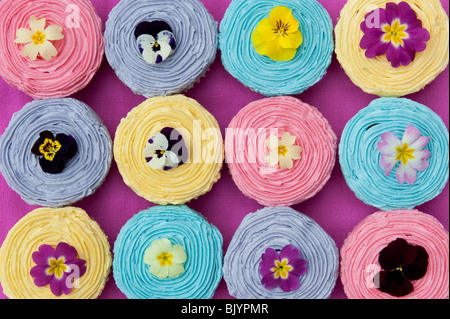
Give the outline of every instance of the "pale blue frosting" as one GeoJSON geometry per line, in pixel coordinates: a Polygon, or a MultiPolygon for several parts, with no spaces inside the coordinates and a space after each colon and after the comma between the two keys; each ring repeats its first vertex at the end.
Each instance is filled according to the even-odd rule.
{"type": "Polygon", "coordinates": [[[333,27],[331,17],[322,5],[314,0],[233,0],[228,8],[220,25],[219,34],[219,47],[223,64],[226,70],[243,84],[252,90],[267,96],[293,95],[301,93],[322,79],[331,63],[334,48],[333,27]],[[251,34],[262,19],[268,18],[271,11],[275,6],[285,6],[291,9],[293,15],[299,22],[303,38],[303,42],[293,60],[280,62],[275,61],[266,56],[258,55],[251,41],[251,34]]]}
{"type": "Polygon", "coordinates": [[[224,276],[230,295],[240,299],[325,299],[329,297],[334,289],[338,275],[339,263],[339,255],[337,246],[331,237],[311,218],[289,207],[269,207],[247,215],[236,231],[231,241],[224,258],[224,276]],[[288,245],[292,245],[300,250],[300,257],[308,262],[306,275],[300,276],[300,288],[286,293],[279,287],[269,291],[261,283],[262,278],[259,271],[259,266],[262,254],[269,248],[279,250],[288,245]]]}
{"type": "Polygon", "coordinates": [[[363,109],[348,122],[343,132],[339,148],[339,156],[341,168],[346,181],[357,197],[365,203],[383,210],[406,209],[411,209],[433,199],[442,192],[449,178],[449,135],[448,130],[440,117],[429,108],[421,104],[405,98],[381,98],[375,100],[367,107],[363,109]],[[377,146],[383,133],[392,132],[401,140],[404,132],[409,124],[417,128],[423,136],[432,137],[425,149],[431,151],[431,156],[428,160],[429,166],[425,171],[418,172],[416,182],[412,185],[405,183],[401,185],[397,180],[395,172],[399,163],[386,178],[384,170],[379,163],[382,154],[378,151],[377,146]]]}
{"type": "Polygon", "coordinates": [[[148,98],[156,96],[164,96],[179,93],[189,89],[205,75],[216,56],[218,39],[217,23],[201,2],[197,0],[121,0],[110,12],[106,25],[105,34],[105,52],[108,62],[115,71],[120,80],[128,86],[135,94],[142,95],[148,98]],[[138,25],[146,21],[163,21],[169,24],[173,31],[174,36],[177,42],[177,48],[174,54],[161,63],[157,64],[149,64],[143,58],[136,43],[135,30],[138,25]]]}
{"type": "Polygon", "coordinates": [[[123,226],[114,244],[113,276],[119,289],[130,299],[211,299],[222,278],[222,266],[223,254],[222,249],[223,239],[218,229],[213,225],[208,223],[204,217],[195,211],[184,205],[182,206],[154,206],[135,215],[123,226]],[[168,238],[173,246],[177,244],[183,246],[188,257],[184,264],[185,272],[176,278],[159,279],[150,273],[149,267],[143,260],[146,249],[150,247],[153,240],[168,238]]]}
{"type": "Polygon", "coordinates": [[[108,173],[112,162],[112,141],[108,131],[99,117],[87,104],[71,98],[62,98],[60,99],[36,100],[27,104],[19,111],[13,115],[6,130],[0,138],[0,171],[10,187],[20,195],[22,199],[30,205],[53,207],[58,207],[70,205],[94,193],[97,188],[102,184],[108,173]],[[49,130],[55,135],[59,133],[74,136],[78,146],[78,152],[66,165],[62,173],[54,175],[46,173],[42,170],[39,164],[39,158],[31,152],[32,147],[39,137],[40,132],[49,130]]]}

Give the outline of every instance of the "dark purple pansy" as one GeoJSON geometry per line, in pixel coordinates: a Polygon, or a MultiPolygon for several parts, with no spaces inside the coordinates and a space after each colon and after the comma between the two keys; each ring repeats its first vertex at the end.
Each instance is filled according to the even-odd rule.
{"type": "Polygon", "coordinates": [[[430,40],[430,33],[422,27],[422,22],[418,18],[416,13],[407,2],[401,2],[398,4],[392,2],[388,2],[385,9],[381,8],[372,11],[365,16],[365,20],[361,24],[361,28],[364,33],[360,43],[361,49],[366,50],[365,54],[367,58],[373,58],[385,54],[388,61],[391,62],[392,67],[396,68],[409,65],[415,58],[416,52],[421,52],[425,50],[426,46],[426,42],[430,40]]]}
{"type": "Polygon", "coordinates": [[[49,131],[42,131],[38,139],[34,144],[31,150],[32,153],[40,158],[39,163],[43,171],[50,174],[58,174],[63,171],[67,162],[75,156],[78,150],[77,144],[74,138],[71,136],[63,134],[57,134],[56,137],[49,131]]]}
{"type": "Polygon", "coordinates": [[[428,255],[426,251],[423,247],[409,244],[405,239],[398,238],[381,251],[379,255],[379,264],[383,270],[376,274],[374,278],[374,282],[377,288],[381,291],[396,297],[402,297],[407,295],[415,290],[411,281],[420,279],[426,274],[428,263],[428,255]]]}
{"type": "Polygon", "coordinates": [[[266,249],[265,253],[262,255],[262,259],[259,265],[259,271],[262,277],[261,282],[265,287],[266,289],[271,290],[279,286],[284,292],[288,292],[299,289],[300,284],[299,277],[303,275],[307,272],[307,267],[306,269],[307,262],[300,258],[300,250],[290,245],[286,245],[279,253],[275,250],[271,248],[266,249]]]}
{"type": "Polygon", "coordinates": [[[49,245],[41,245],[38,250],[32,254],[32,258],[36,266],[31,269],[30,274],[34,279],[35,286],[44,287],[49,285],[52,292],[55,296],[68,295],[72,290],[74,282],[86,273],[86,261],[78,258],[78,254],[75,248],[63,242],[60,242],[55,249],[49,245]]]}

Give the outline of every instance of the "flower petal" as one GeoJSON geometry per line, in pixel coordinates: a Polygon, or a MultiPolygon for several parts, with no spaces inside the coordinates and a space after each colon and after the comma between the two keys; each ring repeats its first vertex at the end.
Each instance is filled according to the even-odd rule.
{"type": "Polygon", "coordinates": [[[270,19],[271,18],[264,18],[266,19],[262,19],[252,33],[251,38],[252,36],[252,41],[255,46],[257,46],[261,43],[265,42],[269,42],[275,40],[279,36],[277,32],[274,31],[274,25],[270,19]]]}
{"type": "Polygon", "coordinates": [[[415,150],[415,151],[422,150],[424,149],[431,139],[431,137],[428,137],[422,136],[418,138],[415,141],[410,144],[408,144],[410,149],[411,148],[415,150]]]}
{"type": "Polygon", "coordinates": [[[28,57],[33,61],[37,59],[37,56],[39,52],[39,47],[38,45],[34,45],[34,43],[28,43],[23,47],[21,52],[24,57],[28,57]]]}
{"type": "Polygon", "coordinates": [[[172,278],[176,278],[178,277],[185,272],[185,269],[183,264],[177,263],[174,262],[171,266],[168,267],[168,277],[172,278]]]}
{"type": "Polygon", "coordinates": [[[287,259],[290,261],[291,260],[298,259],[300,256],[300,251],[298,248],[294,247],[291,245],[287,245],[281,250],[280,254],[280,258],[281,260],[286,258],[287,259]]]}
{"type": "Polygon", "coordinates": [[[397,181],[401,184],[405,182],[410,185],[414,184],[416,180],[417,176],[417,171],[413,169],[409,162],[406,166],[402,163],[398,168],[396,172],[397,181]]]}
{"type": "Polygon", "coordinates": [[[293,275],[297,276],[301,276],[307,273],[307,261],[299,258],[300,259],[295,259],[290,261],[289,265],[294,268],[289,272],[293,275]]]}
{"type": "Polygon", "coordinates": [[[284,48],[292,48],[297,49],[303,42],[303,38],[302,33],[298,30],[295,32],[284,35],[279,36],[278,41],[279,39],[280,45],[284,48]]]}
{"type": "Polygon", "coordinates": [[[29,24],[31,30],[33,33],[34,34],[38,31],[44,32],[46,22],[46,18],[39,19],[39,21],[34,15],[30,17],[29,24]]]}
{"type": "Polygon", "coordinates": [[[155,39],[152,35],[148,34],[141,34],[137,39],[137,44],[139,49],[141,53],[146,49],[151,49],[154,45],[156,40],[155,39]]]}
{"type": "Polygon", "coordinates": [[[377,143],[377,149],[384,155],[392,156],[396,156],[397,154],[396,148],[401,146],[401,142],[397,136],[393,133],[391,132],[387,132],[381,135],[381,142],[377,143]]]}
{"type": "Polygon", "coordinates": [[[43,58],[48,61],[48,59],[49,61],[52,57],[57,56],[58,53],[56,49],[52,43],[48,41],[44,41],[44,43],[40,45],[40,47],[39,52],[42,57],[43,58]]]}
{"type": "Polygon", "coordinates": [[[385,169],[384,172],[385,176],[389,176],[391,172],[395,166],[397,164],[398,160],[396,160],[396,156],[390,156],[384,155],[380,157],[380,166],[384,168],[385,169]]]}
{"type": "Polygon", "coordinates": [[[403,267],[403,273],[406,278],[410,280],[416,280],[420,279],[424,276],[427,271],[428,263],[428,258],[429,258],[428,254],[424,248],[420,246],[415,246],[417,250],[417,254],[416,257],[412,263],[403,267]]]}
{"type": "Polygon", "coordinates": [[[419,130],[411,125],[412,124],[409,124],[404,133],[402,138],[401,143],[407,143],[409,146],[421,136],[419,130]]]}
{"type": "Polygon", "coordinates": [[[46,40],[50,40],[52,41],[56,40],[60,40],[64,38],[63,34],[62,33],[63,29],[61,26],[57,25],[50,25],[45,29],[43,33],[45,34],[46,38],[46,40]]]}
{"type": "Polygon", "coordinates": [[[33,267],[30,271],[30,275],[34,278],[34,284],[38,287],[44,287],[48,285],[52,279],[53,275],[48,275],[47,273],[48,265],[46,266],[37,266],[33,267]]]}
{"type": "Polygon", "coordinates": [[[414,290],[413,286],[403,275],[400,271],[393,271],[389,272],[385,271],[381,271],[374,276],[374,280],[380,291],[391,294],[392,296],[399,297],[406,296],[414,290]]]}
{"type": "Polygon", "coordinates": [[[171,49],[171,54],[175,51],[176,47],[176,41],[174,36],[172,32],[166,30],[162,30],[164,31],[159,32],[156,37],[156,41],[161,44],[161,43],[165,43],[170,45],[171,49]]]}
{"type": "Polygon", "coordinates": [[[396,47],[395,45],[391,44],[390,44],[387,49],[386,53],[386,57],[389,62],[391,62],[391,66],[395,68],[397,68],[401,66],[405,66],[409,65],[412,60],[411,56],[409,53],[409,49],[407,52],[402,46],[396,47]]]}
{"type": "Polygon", "coordinates": [[[157,132],[148,140],[148,144],[149,144],[156,150],[167,150],[169,143],[169,142],[166,137],[166,136],[158,132],[157,132]]]}
{"type": "Polygon", "coordinates": [[[52,276],[52,278],[50,282],[50,287],[51,291],[54,295],[58,297],[62,295],[63,293],[68,295],[71,291],[72,287],[67,287],[66,283],[66,279],[68,275],[65,273],[63,273],[61,278],[58,279],[56,276],[52,276]]]}
{"type": "Polygon", "coordinates": [[[278,254],[275,250],[271,248],[267,248],[265,252],[262,254],[261,259],[262,257],[260,264],[260,272],[263,277],[267,271],[268,269],[271,273],[270,269],[274,266],[274,261],[279,259],[279,255],[278,254]]]}
{"type": "Polygon", "coordinates": [[[285,146],[286,148],[290,148],[291,147],[295,144],[296,138],[296,136],[294,135],[292,135],[288,132],[284,132],[281,139],[279,144],[285,146]]]}
{"type": "Polygon", "coordinates": [[[154,169],[158,170],[163,168],[166,162],[166,156],[162,155],[164,156],[158,157],[159,156],[154,156],[147,158],[148,163],[147,163],[150,168],[154,169]]]}
{"type": "Polygon", "coordinates": [[[23,28],[19,29],[18,29],[16,33],[16,39],[13,41],[16,43],[24,43],[22,44],[33,42],[32,37],[34,33],[29,29],[23,28]]]}
{"type": "Polygon", "coordinates": [[[289,149],[289,153],[288,153],[291,158],[295,160],[301,159],[301,155],[302,149],[300,146],[296,145],[295,145],[290,148],[289,149]]]}
{"type": "Polygon", "coordinates": [[[64,257],[66,262],[66,263],[70,263],[72,261],[76,259],[78,254],[75,248],[64,242],[60,242],[57,246],[55,250],[55,255],[57,258],[64,257]]]}
{"type": "Polygon", "coordinates": [[[48,245],[41,245],[38,250],[33,253],[32,256],[33,261],[39,266],[44,266],[48,267],[49,266],[48,259],[52,257],[56,257],[55,255],[55,251],[52,246],[48,245]]]}
{"type": "Polygon", "coordinates": [[[280,278],[275,278],[273,272],[271,272],[267,274],[261,279],[261,284],[264,285],[265,288],[269,290],[275,289],[279,284],[280,280],[280,278]]]}
{"type": "Polygon", "coordinates": [[[281,289],[285,292],[289,292],[298,289],[300,285],[300,282],[298,277],[289,273],[288,277],[285,279],[281,279],[279,283],[281,289]]]}
{"type": "Polygon", "coordinates": [[[175,263],[182,263],[186,262],[187,258],[187,255],[183,246],[179,245],[176,245],[172,246],[171,254],[173,255],[172,261],[175,263]]]}
{"type": "Polygon", "coordinates": [[[280,155],[278,156],[280,167],[281,170],[290,169],[294,168],[293,167],[293,162],[292,158],[288,155],[284,156],[280,155]]]}
{"type": "Polygon", "coordinates": [[[294,17],[291,10],[287,7],[283,6],[276,6],[270,13],[270,19],[272,23],[273,27],[274,25],[275,27],[280,20],[283,24],[288,24],[289,26],[289,31],[294,31],[299,29],[299,23],[294,17]]]}

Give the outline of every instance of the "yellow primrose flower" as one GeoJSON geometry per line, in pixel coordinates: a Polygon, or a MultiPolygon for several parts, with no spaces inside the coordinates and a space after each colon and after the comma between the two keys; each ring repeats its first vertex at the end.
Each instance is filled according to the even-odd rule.
{"type": "Polygon", "coordinates": [[[303,43],[303,38],[299,28],[299,23],[294,17],[290,9],[283,6],[277,6],[270,12],[270,16],[260,21],[260,22],[251,35],[252,42],[258,54],[267,56],[273,60],[278,61],[288,61],[294,59],[298,47],[303,43]]]}
{"type": "Polygon", "coordinates": [[[32,60],[36,60],[39,53],[46,61],[57,55],[57,51],[54,45],[50,41],[60,40],[64,38],[62,34],[63,27],[56,25],[50,25],[45,29],[46,22],[45,18],[37,20],[36,16],[31,16],[29,23],[30,29],[24,28],[17,29],[15,43],[25,44],[22,50],[22,54],[24,57],[28,57],[32,60]]]}
{"type": "Polygon", "coordinates": [[[171,278],[175,278],[183,274],[185,270],[183,264],[187,261],[187,256],[184,247],[180,245],[172,245],[168,238],[164,238],[159,240],[154,240],[149,248],[145,251],[144,258],[144,263],[150,265],[150,273],[156,276],[160,279],[171,278]]]}
{"type": "Polygon", "coordinates": [[[270,166],[275,166],[279,164],[281,170],[289,169],[293,169],[293,160],[297,160],[301,159],[301,155],[302,149],[299,145],[295,145],[296,137],[291,135],[287,132],[285,132],[280,140],[274,135],[270,135],[269,139],[265,141],[267,147],[270,151],[265,158],[269,165],[270,166]]]}

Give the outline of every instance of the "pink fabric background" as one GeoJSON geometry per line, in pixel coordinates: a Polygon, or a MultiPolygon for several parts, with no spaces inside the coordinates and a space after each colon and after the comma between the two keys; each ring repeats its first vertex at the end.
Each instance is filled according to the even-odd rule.
{"type": "MultiPolygon", "coordinates": [[[[357,223],[378,209],[366,205],[356,198],[345,182],[338,163],[329,182],[321,192],[313,198],[292,208],[312,217],[326,230],[340,248],[347,235],[357,223]]],[[[333,62],[323,80],[302,94],[296,96],[305,102],[318,108],[329,121],[337,135],[341,135],[345,125],[360,109],[366,106],[376,97],[365,93],[351,82],[333,56],[333,62]]],[[[146,208],[153,205],[138,196],[124,184],[115,163],[114,163],[104,185],[92,196],[74,205],[85,209],[91,217],[97,221],[109,238],[112,247],[121,228],[133,215],[146,208]]],[[[197,100],[218,119],[223,135],[226,127],[239,110],[253,101],[264,97],[249,90],[228,74],[222,65],[219,50],[217,57],[209,72],[186,95],[197,100]]],[[[192,208],[202,213],[208,221],[217,226],[223,235],[225,252],[234,233],[245,215],[262,208],[256,201],[245,197],[234,184],[225,165],[222,173],[222,177],[209,193],[187,204],[192,208]]],[[[102,66],[88,87],[73,96],[91,106],[103,120],[113,138],[121,119],[134,107],[144,101],[144,97],[135,95],[117,78],[105,58],[102,66]]],[[[3,242],[10,228],[21,218],[37,207],[32,207],[23,202],[17,194],[11,190],[1,175],[0,180],[0,243],[3,242]]],[[[408,98],[427,105],[440,115],[448,128],[449,124],[449,68],[421,92],[408,96],[408,98]]],[[[21,109],[31,98],[11,87],[0,78],[0,106],[2,115],[0,119],[0,135],[4,132],[13,113],[21,109]]],[[[448,183],[442,194],[430,202],[417,208],[436,217],[449,230],[449,188],[448,183]]],[[[201,0],[216,20],[220,22],[231,0],[201,0]]],[[[318,0],[330,14],[335,25],[342,7],[347,0],[318,0]]],[[[104,24],[111,9],[117,4],[118,0],[92,0],[104,24]]],[[[126,298],[116,286],[112,273],[100,298],[109,299],[126,298]]],[[[214,297],[220,299],[231,298],[223,279],[214,297]]],[[[338,299],[346,298],[339,278],[331,298],[338,299]]],[[[448,15],[449,0],[442,0],[443,5],[448,15]]],[[[0,298],[6,298],[1,291],[0,298]]]]}

